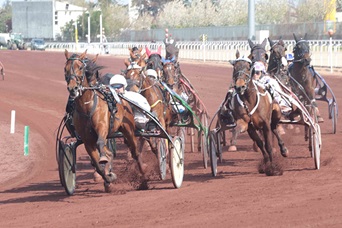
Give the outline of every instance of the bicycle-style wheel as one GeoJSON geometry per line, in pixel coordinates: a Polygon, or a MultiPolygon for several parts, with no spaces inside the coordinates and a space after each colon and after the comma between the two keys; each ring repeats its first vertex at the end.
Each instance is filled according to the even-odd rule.
{"type": "Polygon", "coordinates": [[[203,163],[205,170],[208,166],[209,155],[208,148],[208,134],[207,136],[208,120],[207,115],[204,113],[202,113],[201,118],[202,129],[200,133],[201,151],[203,159],[203,163]]]}
{"type": "Polygon", "coordinates": [[[330,117],[332,120],[333,134],[336,134],[337,122],[337,114],[338,116],[337,111],[338,113],[337,109],[337,105],[336,102],[334,102],[330,104],[329,107],[330,117]]]}
{"type": "Polygon", "coordinates": [[[209,135],[209,147],[210,159],[212,175],[215,177],[217,174],[217,159],[218,161],[217,154],[217,138],[215,132],[210,132],[209,135]]]}
{"type": "Polygon", "coordinates": [[[62,184],[65,189],[66,193],[69,195],[73,195],[76,187],[76,163],[75,152],[72,145],[62,143],[59,149],[60,152],[59,157],[59,169],[60,177],[62,184]]]}
{"type": "Polygon", "coordinates": [[[184,148],[182,148],[182,142],[180,137],[176,136],[173,139],[173,145],[171,149],[170,150],[170,165],[172,180],[173,184],[175,188],[180,188],[182,184],[184,175],[184,148]]]}
{"type": "Polygon", "coordinates": [[[167,145],[166,140],[168,139],[161,138],[159,139],[158,140],[158,156],[159,171],[160,171],[159,173],[161,180],[165,180],[166,179],[167,161],[167,145]]]}

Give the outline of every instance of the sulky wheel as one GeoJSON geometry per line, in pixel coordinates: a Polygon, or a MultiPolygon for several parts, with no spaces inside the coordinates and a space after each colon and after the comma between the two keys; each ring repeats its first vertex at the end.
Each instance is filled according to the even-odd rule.
{"type": "Polygon", "coordinates": [[[173,142],[174,146],[173,145],[170,151],[170,164],[172,180],[173,184],[175,188],[180,188],[182,184],[183,180],[184,172],[184,149],[182,146],[182,141],[180,137],[176,136],[173,138],[173,142]]]}
{"type": "Polygon", "coordinates": [[[167,143],[167,139],[161,138],[159,139],[158,140],[158,148],[157,146],[158,154],[158,161],[160,173],[159,172],[161,180],[165,180],[166,176],[167,164],[167,148],[168,150],[167,143]]]}
{"type": "Polygon", "coordinates": [[[337,108],[336,102],[334,102],[330,104],[329,105],[330,118],[332,119],[333,130],[333,134],[336,134],[337,120],[337,114],[338,116],[337,111],[338,113],[337,108]]]}
{"type": "Polygon", "coordinates": [[[208,150],[208,134],[207,136],[208,120],[207,115],[204,113],[202,113],[201,118],[202,129],[200,133],[200,135],[201,151],[203,158],[203,163],[205,170],[208,166],[209,155],[208,150]]]}
{"type": "Polygon", "coordinates": [[[312,147],[312,152],[314,160],[315,166],[316,169],[320,169],[320,138],[320,129],[319,125],[316,123],[315,125],[316,131],[313,129],[312,128],[310,132],[312,147]]]}
{"type": "Polygon", "coordinates": [[[217,154],[217,140],[216,133],[212,131],[209,134],[209,147],[210,159],[212,175],[215,177],[217,174],[217,159],[218,161],[217,154]]]}
{"type": "Polygon", "coordinates": [[[71,144],[67,144],[61,143],[59,149],[60,153],[59,154],[59,169],[60,177],[62,184],[65,189],[66,193],[69,195],[73,195],[76,185],[76,170],[75,165],[76,167],[76,161],[75,152],[73,147],[73,143],[71,144]]]}

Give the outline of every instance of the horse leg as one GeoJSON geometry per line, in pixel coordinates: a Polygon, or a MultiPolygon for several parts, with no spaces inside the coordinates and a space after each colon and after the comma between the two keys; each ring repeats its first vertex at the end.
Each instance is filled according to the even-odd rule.
{"type": "Polygon", "coordinates": [[[271,129],[274,135],[276,136],[278,143],[281,153],[281,154],[283,157],[287,157],[289,153],[287,148],[285,147],[284,143],[281,138],[280,134],[277,130],[277,124],[272,123],[271,125],[271,129]]]}
{"type": "Polygon", "coordinates": [[[288,155],[288,150],[285,146],[284,143],[281,138],[281,132],[278,131],[277,128],[279,122],[282,114],[281,113],[280,108],[272,111],[271,129],[274,135],[276,136],[281,153],[281,154],[283,157],[287,157],[288,155]]]}
{"type": "Polygon", "coordinates": [[[97,142],[96,142],[98,150],[100,153],[100,157],[99,162],[104,164],[108,163],[109,160],[108,157],[112,156],[110,151],[107,149],[106,144],[106,138],[100,135],[99,134],[98,138],[97,142]]]}
{"type": "Polygon", "coordinates": [[[249,124],[247,131],[250,137],[257,145],[260,149],[263,155],[264,159],[264,163],[266,164],[269,160],[269,158],[265,150],[264,145],[264,144],[258,133],[255,128],[252,124],[249,124]]]}
{"type": "Polygon", "coordinates": [[[105,164],[99,162],[100,160],[99,152],[98,151],[95,144],[85,144],[85,148],[87,151],[92,160],[92,163],[95,167],[97,173],[101,175],[101,176],[105,182],[105,184],[109,185],[111,183],[116,179],[116,175],[115,174],[111,172],[111,168],[112,158],[111,156],[110,162],[108,162],[105,164]]]}
{"type": "Polygon", "coordinates": [[[239,127],[235,127],[237,128],[233,128],[232,131],[231,129],[232,135],[230,142],[230,145],[228,149],[228,151],[237,151],[236,143],[238,135],[239,135],[240,131],[241,130],[236,129],[239,127]]]}
{"type": "Polygon", "coordinates": [[[134,130],[133,126],[128,123],[125,123],[125,121],[122,125],[121,130],[123,134],[124,135],[129,136],[131,137],[126,137],[127,143],[128,146],[131,152],[133,159],[135,159],[138,163],[139,170],[143,175],[145,172],[146,164],[143,163],[141,153],[138,151],[137,146],[137,139],[134,135],[134,130]]]}

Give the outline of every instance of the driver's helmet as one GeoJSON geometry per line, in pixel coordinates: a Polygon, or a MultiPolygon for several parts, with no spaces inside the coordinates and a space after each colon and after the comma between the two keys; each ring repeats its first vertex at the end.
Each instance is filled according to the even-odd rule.
{"type": "Polygon", "coordinates": [[[117,74],[113,76],[110,80],[109,84],[114,88],[119,88],[123,86],[124,86],[124,90],[127,86],[127,82],[125,77],[119,74],[117,74]]]}
{"type": "Polygon", "coordinates": [[[260,71],[264,73],[266,73],[264,64],[262,62],[258,61],[259,62],[255,62],[254,65],[254,70],[256,71],[260,71]]]}
{"type": "Polygon", "coordinates": [[[157,72],[156,71],[152,69],[148,69],[147,71],[146,69],[146,75],[151,77],[155,79],[156,81],[158,79],[157,72]]]}
{"type": "Polygon", "coordinates": [[[286,57],[287,61],[293,61],[294,59],[294,58],[293,54],[289,53],[285,55],[287,56],[286,57]]]}

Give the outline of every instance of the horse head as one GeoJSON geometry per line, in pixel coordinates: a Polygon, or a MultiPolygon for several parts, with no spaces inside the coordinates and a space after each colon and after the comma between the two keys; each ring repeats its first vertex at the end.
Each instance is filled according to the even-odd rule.
{"type": "Polygon", "coordinates": [[[149,69],[154,69],[157,73],[160,79],[162,76],[162,72],[163,68],[162,63],[161,50],[161,46],[159,46],[157,51],[155,52],[151,52],[147,46],[146,48],[146,52],[148,59],[146,64],[146,68],[149,69]]]}
{"type": "Polygon", "coordinates": [[[288,85],[289,83],[289,78],[287,74],[287,67],[288,65],[286,57],[286,49],[284,41],[280,38],[277,42],[272,41],[269,37],[268,39],[271,47],[270,52],[270,56],[267,71],[269,73],[275,77],[277,77],[284,85],[288,85]]]}
{"type": "Polygon", "coordinates": [[[65,78],[67,84],[67,88],[70,94],[70,97],[75,98],[82,94],[83,87],[92,86],[97,80],[99,76],[97,71],[103,67],[96,66],[95,62],[96,62],[98,55],[92,60],[89,60],[86,56],[87,50],[81,54],[75,54],[70,55],[66,49],[65,51],[66,63],[64,68],[65,78]]]}
{"type": "Polygon", "coordinates": [[[125,76],[129,85],[129,90],[131,91],[138,92],[141,90],[143,81],[143,76],[141,73],[143,68],[136,64],[131,64],[127,69],[125,76]]]}
{"type": "Polygon", "coordinates": [[[303,63],[305,65],[309,65],[311,61],[310,47],[308,42],[307,39],[307,34],[305,34],[304,38],[302,38],[298,39],[295,34],[293,34],[296,42],[295,46],[293,50],[294,56],[294,61],[303,63]]]}
{"type": "Polygon", "coordinates": [[[132,48],[128,48],[130,57],[129,59],[125,59],[124,64],[125,62],[126,67],[127,67],[133,62],[137,64],[142,67],[145,67],[146,63],[145,64],[146,53],[142,54],[142,47],[140,48],[134,47],[132,48]]]}
{"type": "Polygon", "coordinates": [[[174,57],[170,60],[166,59],[162,59],[163,65],[163,72],[162,81],[163,81],[172,89],[174,85],[178,83],[178,76],[174,62],[175,61],[175,57],[174,57]]]}
{"type": "Polygon", "coordinates": [[[281,38],[276,42],[272,41],[269,37],[268,39],[271,47],[270,52],[269,65],[267,71],[269,72],[274,71],[274,74],[282,68],[287,66],[286,53],[285,53],[287,49],[284,42],[281,38]]]}
{"type": "Polygon", "coordinates": [[[267,64],[268,56],[265,48],[267,41],[266,37],[263,42],[260,44],[255,44],[249,39],[248,38],[249,45],[251,49],[251,52],[249,56],[248,57],[253,63],[259,61],[263,62],[266,67],[267,64]]]}
{"type": "Polygon", "coordinates": [[[250,72],[251,70],[252,61],[248,58],[242,57],[243,58],[238,58],[234,60],[229,60],[229,61],[233,66],[233,77],[234,87],[237,93],[241,95],[243,95],[247,89],[248,87],[248,83],[250,82],[251,78],[250,72]]]}

